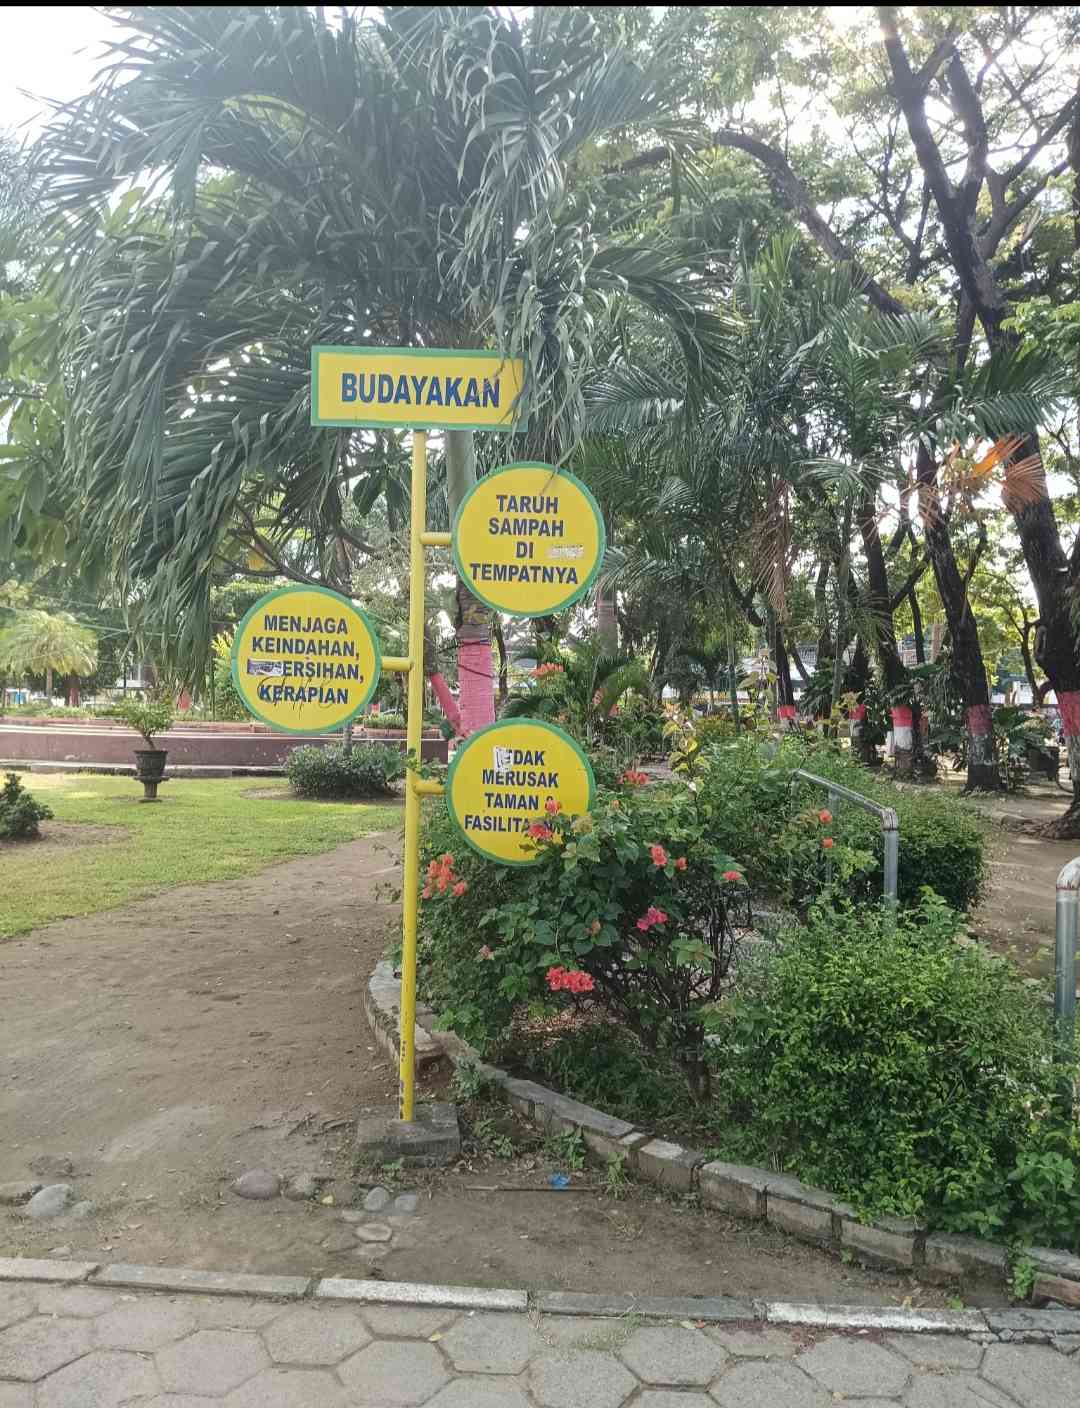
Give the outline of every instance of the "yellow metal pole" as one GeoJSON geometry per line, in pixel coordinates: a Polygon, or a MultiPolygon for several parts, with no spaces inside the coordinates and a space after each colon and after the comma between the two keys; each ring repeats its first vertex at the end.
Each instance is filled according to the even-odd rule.
{"type": "MultiPolygon", "coordinates": [[[[420,795],[415,772],[407,773],[403,878],[403,933],[401,975],[399,1053],[399,1119],[410,1122],[414,1119],[415,1054],[416,960],[418,906],[420,795]]],[[[412,447],[410,538],[409,675],[408,688],[407,749],[418,766],[421,759],[424,689],[425,564],[422,537],[425,529],[427,464],[426,459],[427,433],[414,429],[412,447]]]]}

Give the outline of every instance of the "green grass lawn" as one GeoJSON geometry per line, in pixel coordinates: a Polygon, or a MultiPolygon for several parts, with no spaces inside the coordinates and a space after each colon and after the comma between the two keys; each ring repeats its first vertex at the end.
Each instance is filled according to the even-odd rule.
{"type": "Polygon", "coordinates": [[[259,798],[244,795],[259,788],[286,786],[253,778],[203,781],[179,779],[164,784],[158,805],[141,804],[142,787],[131,778],[74,775],[23,775],[24,785],[52,808],[57,822],[123,828],[123,835],[99,844],[75,845],[70,840],[0,844],[0,938],[7,938],[60,918],[90,914],[182,884],[215,882],[256,872],[282,860],[325,851],[364,834],[397,826],[400,814],[399,806],[259,798]]]}

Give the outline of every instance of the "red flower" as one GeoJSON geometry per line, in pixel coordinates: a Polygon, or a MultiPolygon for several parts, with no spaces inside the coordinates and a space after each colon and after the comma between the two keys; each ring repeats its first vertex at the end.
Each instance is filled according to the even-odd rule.
{"type": "Polygon", "coordinates": [[[588,992],[594,990],[595,984],[591,976],[586,973],[576,970],[568,970],[558,965],[548,970],[546,976],[547,984],[552,991],[566,990],[576,993],[588,992]]]}
{"type": "Polygon", "coordinates": [[[622,783],[639,786],[647,784],[649,780],[648,775],[640,771],[628,770],[618,779],[622,783]]]}
{"type": "Polygon", "coordinates": [[[675,862],[675,868],[679,871],[685,871],[687,868],[687,861],[686,857],[678,857],[675,862]]]}
{"type": "Polygon", "coordinates": [[[823,809],[818,812],[818,820],[823,824],[829,824],[833,819],[831,812],[826,809],[823,809]]]}
{"type": "Polygon", "coordinates": [[[666,866],[668,860],[668,856],[663,846],[657,843],[653,843],[650,847],[650,856],[655,866],[659,868],[666,866]]]}
{"type": "Polygon", "coordinates": [[[446,873],[442,873],[437,877],[436,885],[439,892],[444,894],[449,884],[449,877],[446,873]]]}
{"type": "Polygon", "coordinates": [[[722,873],[722,877],[725,881],[736,882],[741,881],[742,878],[741,873],[735,870],[728,870],[722,873]]]}
{"type": "Polygon", "coordinates": [[[448,868],[452,867],[454,863],[454,856],[450,853],[445,853],[440,857],[440,861],[443,867],[448,868]]]}
{"type": "Polygon", "coordinates": [[[460,897],[466,893],[468,888],[466,881],[460,881],[452,887],[452,895],[455,897],[460,897]]]}
{"type": "Polygon", "coordinates": [[[422,893],[422,898],[426,900],[432,898],[433,892],[431,885],[429,884],[424,886],[422,893]]]}
{"type": "Polygon", "coordinates": [[[544,822],[534,822],[528,829],[528,835],[532,838],[539,840],[549,840],[553,834],[550,828],[544,822]]]}
{"type": "Polygon", "coordinates": [[[561,805],[555,798],[549,798],[545,804],[545,810],[548,814],[553,815],[557,814],[561,809],[561,805]]]}
{"type": "Polygon", "coordinates": [[[834,839],[827,837],[822,839],[822,847],[827,850],[834,848],[834,839]]]}

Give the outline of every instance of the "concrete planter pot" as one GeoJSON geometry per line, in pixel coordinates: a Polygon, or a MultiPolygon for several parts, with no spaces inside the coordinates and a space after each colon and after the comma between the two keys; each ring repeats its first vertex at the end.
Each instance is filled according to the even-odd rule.
{"type": "Polygon", "coordinates": [[[134,754],[136,761],[136,776],[144,785],[144,802],[158,801],[157,788],[165,779],[166,762],[168,755],[167,750],[153,749],[135,749],[134,754]]]}

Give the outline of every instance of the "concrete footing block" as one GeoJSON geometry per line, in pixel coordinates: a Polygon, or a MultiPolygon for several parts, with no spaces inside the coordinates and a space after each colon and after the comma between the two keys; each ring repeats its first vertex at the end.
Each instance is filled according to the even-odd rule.
{"type": "Polygon", "coordinates": [[[657,1184],[666,1190],[683,1193],[690,1192],[696,1184],[696,1170],[706,1162],[705,1156],[699,1152],[665,1140],[652,1139],[636,1148],[634,1155],[634,1166],[643,1179],[657,1184]]]}
{"type": "Polygon", "coordinates": [[[697,1173],[702,1200],[705,1205],[741,1216],[762,1219],[766,1214],[766,1200],[767,1172],[760,1168],[714,1161],[704,1165],[697,1173]]]}
{"type": "Polygon", "coordinates": [[[845,1217],[840,1219],[840,1238],[842,1247],[851,1249],[881,1264],[913,1267],[921,1262],[921,1235],[923,1230],[914,1219],[884,1217],[865,1223],[845,1217]]]}
{"type": "Polygon", "coordinates": [[[990,1278],[1000,1282],[1005,1278],[1007,1267],[1006,1249],[1002,1245],[974,1238],[942,1234],[934,1234],[926,1237],[923,1250],[924,1262],[924,1273],[928,1279],[945,1280],[961,1279],[968,1276],[990,1278]]]}
{"type": "Polygon", "coordinates": [[[338,1278],[327,1278],[318,1282],[314,1291],[315,1299],[403,1305],[408,1306],[493,1311],[525,1311],[528,1304],[527,1293],[517,1290],[433,1285],[338,1278]]]}
{"type": "Polygon", "coordinates": [[[442,1102],[415,1105],[413,1121],[407,1123],[399,1119],[397,1107],[366,1107],[359,1112],[355,1147],[358,1155],[364,1163],[387,1163],[402,1160],[406,1167],[440,1167],[460,1155],[461,1141],[457,1113],[453,1105],[442,1102]]]}
{"type": "Polygon", "coordinates": [[[13,1257],[13,1258],[0,1257],[0,1281],[33,1281],[58,1283],[73,1283],[83,1281],[97,1269],[98,1263],[13,1257]]]}

